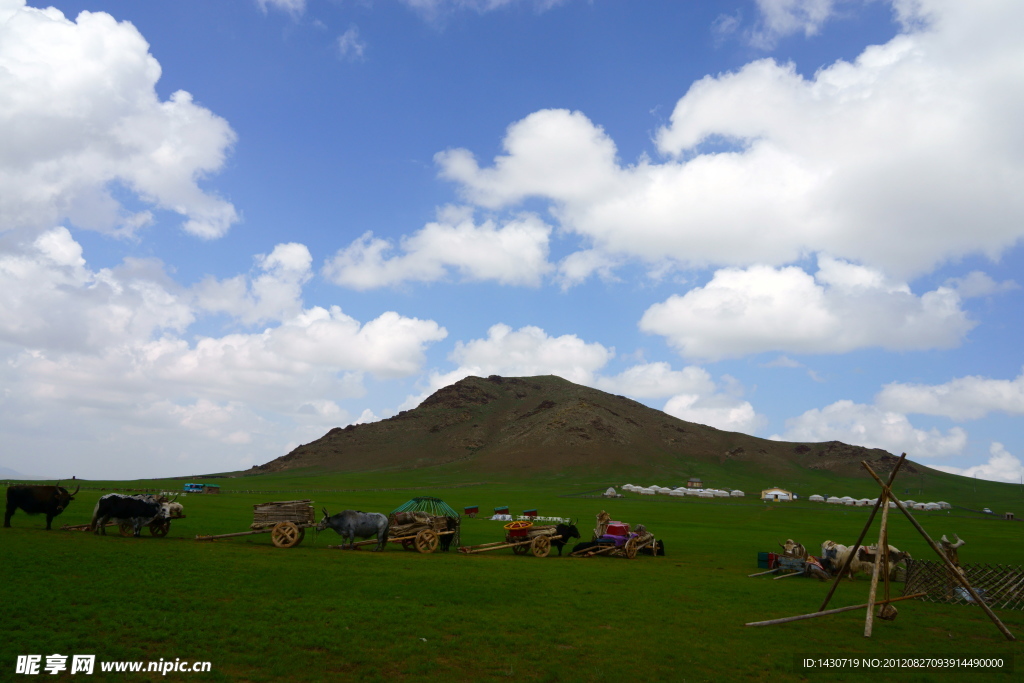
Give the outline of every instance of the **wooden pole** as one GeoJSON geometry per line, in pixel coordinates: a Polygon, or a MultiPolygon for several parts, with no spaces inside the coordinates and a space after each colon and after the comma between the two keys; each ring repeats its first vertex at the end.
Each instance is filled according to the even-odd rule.
{"type": "Polygon", "coordinates": [[[1017,640],[1013,635],[992,611],[970,585],[959,569],[954,565],[901,502],[881,480],[865,461],[861,463],[876,481],[880,484],[911,523],[924,538],[944,563],[954,579],[960,583],[1009,641],[1017,640]]]}
{"type": "Polygon", "coordinates": [[[875,601],[878,580],[882,562],[883,554],[887,554],[887,548],[884,548],[883,543],[886,539],[887,520],[889,510],[887,494],[888,490],[884,489],[879,501],[883,508],[879,536],[869,594],[864,634],[865,637],[870,637],[872,633],[875,601]]]}
{"type": "MultiPolygon", "coordinates": [[[[819,617],[863,608],[867,607],[867,603],[845,607],[824,611],[820,611],[807,614],[765,621],[747,623],[746,626],[762,626],[771,625],[819,617]]],[[[898,597],[878,603],[883,604],[925,596],[928,593],[918,593],[911,595],[898,597]]]]}
{"type": "MultiPolygon", "coordinates": [[[[859,547],[861,542],[869,529],[878,510],[881,499],[881,497],[874,507],[865,525],[852,550],[837,575],[818,611],[824,610],[834,593],[843,575],[848,568],[854,555],[859,547]]],[[[894,467],[890,475],[889,484],[891,484],[900,468],[903,464],[907,453],[903,453],[894,467]]]]}
{"type": "Polygon", "coordinates": [[[767,570],[769,571],[760,572],[748,575],[748,577],[754,577],[777,572],[781,569],[777,567],[778,568],[767,570]]]}
{"type": "Polygon", "coordinates": [[[269,533],[273,530],[268,528],[268,529],[257,530],[209,536],[196,535],[195,540],[200,541],[216,540],[217,539],[244,536],[265,533],[269,533]]]}

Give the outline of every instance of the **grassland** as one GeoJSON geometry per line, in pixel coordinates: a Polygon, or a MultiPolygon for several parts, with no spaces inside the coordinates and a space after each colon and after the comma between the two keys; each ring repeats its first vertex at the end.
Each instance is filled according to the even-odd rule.
{"type": "MultiPolygon", "coordinates": [[[[386,476],[303,473],[220,480],[224,493],[184,497],[187,519],[174,522],[167,538],[127,538],[45,530],[43,518],[16,514],[12,529],[0,529],[0,598],[4,608],[0,644],[0,679],[10,679],[17,654],[96,654],[102,660],[188,659],[212,661],[212,673],[165,678],[223,681],[437,681],[807,680],[794,666],[794,655],[1020,655],[1022,642],[1007,642],[979,609],[905,601],[895,622],[877,624],[873,639],[863,638],[863,611],[755,630],[744,622],[815,611],[827,587],[815,580],[754,578],[757,554],[789,536],[814,548],[827,538],[850,544],[865,522],[868,510],[802,503],[765,505],[749,497],[742,501],[633,496],[611,501],[583,497],[586,491],[621,482],[566,476],[537,481],[472,482],[451,471],[428,469],[386,476]],[[601,508],[630,523],[644,523],[666,542],[668,557],[633,560],[517,557],[508,550],[468,557],[452,553],[425,556],[393,549],[380,553],[327,550],[338,538],[330,531],[289,550],[274,549],[267,534],[201,544],[193,536],[247,530],[254,502],[309,498],[333,511],[348,508],[388,512],[414,495],[438,495],[458,510],[469,504],[539,509],[541,514],[579,517],[584,536],[601,508]]],[[[960,560],[1024,565],[1024,525],[957,508],[949,513],[920,513],[919,520],[933,536],[956,533],[966,540],[960,560]]],[[[942,477],[920,480],[908,477],[901,487],[915,500],[947,500],[964,508],[1024,511],[1020,487],[942,477]]],[[[769,482],[809,493],[874,496],[870,484],[810,473],[800,482],[769,482]]],[[[1012,674],[961,672],[899,673],[902,681],[1011,680],[1012,674]]],[[[895,516],[889,534],[894,545],[926,558],[926,545],[901,516],[895,516]]],[[[85,489],[54,525],[86,523],[100,490],[85,489]]],[[[481,519],[465,519],[463,544],[500,540],[501,524],[481,519]]],[[[832,606],[864,603],[869,583],[864,578],[841,584],[832,606]]],[[[1004,611],[998,614],[1018,637],[1024,638],[1024,613],[1004,611]]],[[[158,680],[152,674],[112,674],[110,680],[158,680]]],[[[865,672],[832,673],[829,680],[861,680],[865,672]]],[[[129,486],[171,488],[170,482],[133,482],[129,486]]],[[[755,488],[738,473],[732,486],[755,488]]]]}

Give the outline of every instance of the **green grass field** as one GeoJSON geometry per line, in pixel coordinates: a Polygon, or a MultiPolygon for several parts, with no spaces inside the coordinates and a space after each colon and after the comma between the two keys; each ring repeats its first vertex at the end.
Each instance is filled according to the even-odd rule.
{"type": "MultiPolygon", "coordinates": [[[[811,579],[747,578],[757,570],[756,555],[791,537],[816,550],[825,539],[852,544],[870,510],[805,503],[763,505],[748,481],[746,500],[634,496],[612,501],[582,497],[583,492],[622,482],[565,476],[545,481],[507,480],[444,488],[460,478],[449,471],[423,470],[388,475],[294,474],[208,481],[222,485],[223,494],[183,497],[186,519],[174,522],[167,538],[125,538],[55,530],[62,524],[86,524],[101,490],[84,490],[47,533],[44,518],[15,514],[13,528],[0,530],[0,597],[3,605],[0,680],[32,680],[13,674],[18,654],[96,654],[99,660],[199,660],[213,663],[208,674],[95,674],[85,680],[344,681],[436,680],[440,681],[807,680],[812,676],[796,669],[794,656],[1020,655],[1022,642],[1008,642],[978,608],[905,601],[895,622],[877,622],[872,639],[863,638],[863,610],[761,629],[743,626],[747,622],[816,611],[828,586],[811,579]],[[328,550],[339,538],[330,530],[286,551],[272,547],[269,534],[197,543],[194,536],[247,530],[255,502],[309,498],[333,512],[348,508],[388,512],[415,495],[436,495],[457,509],[477,503],[483,512],[505,503],[515,512],[538,507],[540,514],[577,517],[585,540],[599,509],[632,524],[643,523],[667,544],[667,557],[625,559],[514,556],[510,550],[471,556],[404,552],[391,546],[383,553],[328,550]]],[[[918,519],[933,537],[956,533],[966,540],[960,561],[1024,565],[1024,525],[956,508],[950,513],[920,513],[918,519]]],[[[906,478],[894,490],[916,500],[945,500],[964,507],[1024,512],[1020,487],[942,477],[906,478]]],[[[898,672],[902,681],[1011,680],[1014,674],[957,670],[953,672],[898,672]]],[[[920,558],[929,558],[929,549],[901,514],[891,516],[890,542],[920,558]]],[[[877,490],[809,475],[799,492],[874,496],[877,490]]],[[[501,522],[465,518],[462,544],[501,540],[501,522]]],[[[841,585],[830,606],[865,603],[870,582],[864,577],[841,585]]],[[[1000,618],[1019,637],[1024,639],[1024,611],[999,611],[1000,618]]],[[[181,488],[178,482],[87,483],[89,486],[181,488]]],[[[862,679],[864,671],[813,673],[837,680],[862,679]]],[[[673,485],[677,482],[643,480],[630,483],[673,485]]]]}

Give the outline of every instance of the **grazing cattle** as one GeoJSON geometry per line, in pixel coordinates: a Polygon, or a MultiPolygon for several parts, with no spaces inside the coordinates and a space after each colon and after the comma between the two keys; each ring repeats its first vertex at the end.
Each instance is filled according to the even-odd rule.
{"type": "Polygon", "coordinates": [[[53,518],[61,514],[78,493],[80,485],[72,494],[58,484],[54,486],[16,485],[8,487],[6,495],[6,507],[3,527],[11,527],[10,519],[18,508],[29,514],[46,514],[46,529],[50,531],[53,518]]]}
{"type": "Polygon", "coordinates": [[[561,539],[551,540],[551,545],[557,548],[559,556],[561,556],[563,547],[567,544],[570,538],[580,539],[581,538],[575,522],[568,524],[557,524],[554,536],[561,536],[561,539]]]}
{"type": "Polygon", "coordinates": [[[376,535],[378,543],[374,550],[379,551],[383,549],[387,541],[389,524],[388,517],[379,513],[366,513],[359,511],[349,510],[330,516],[326,508],[322,508],[325,515],[316,528],[321,531],[329,527],[336,531],[343,539],[349,539],[349,548],[354,548],[355,538],[365,539],[376,535]]]}
{"type": "Polygon", "coordinates": [[[156,520],[164,519],[170,516],[169,503],[165,498],[152,495],[127,495],[112,493],[101,497],[95,506],[90,527],[94,533],[106,535],[105,526],[111,520],[122,523],[130,523],[133,527],[135,538],[140,536],[142,527],[150,524],[156,520]]]}

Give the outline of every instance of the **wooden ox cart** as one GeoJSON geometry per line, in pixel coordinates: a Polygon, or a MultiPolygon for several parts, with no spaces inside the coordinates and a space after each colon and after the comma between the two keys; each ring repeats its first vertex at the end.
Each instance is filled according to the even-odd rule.
{"type": "Polygon", "coordinates": [[[195,541],[210,541],[219,539],[267,533],[271,533],[271,539],[274,546],[280,548],[288,548],[296,546],[301,543],[305,535],[305,529],[316,526],[314,507],[311,500],[301,500],[297,501],[269,502],[254,505],[254,520],[248,531],[216,535],[196,535],[195,541]]]}
{"type": "MultiPolygon", "coordinates": [[[[151,535],[158,537],[163,537],[167,535],[170,529],[171,521],[177,519],[185,519],[186,515],[176,515],[170,517],[162,518],[155,520],[148,525],[151,535]]],[[[126,522],[120,523],[112,521],[104,525],[108,528],[114,526],[118,527],[120,535],[124,537],[129,537],[134,535],[134,528],[131,523],[126,522]]],[[[91,531],[91,524],[83,524],[81,525],[62,525],[59,529],[67,531],[91,531]]]]}
{"type": "Polygon", "coordinates": [[[530,553],[539,558],[545,557],[549,554],[552,540],[561,540],[562,536],[557,534],[555,525],[534,526],[530,521],[514,521],[503,526],[506,532],[505,541],[494,542],[470,546],[459,547],[459,552],[465,554],[473,554],[511,548],[514,554],[523,555],[530,553]]]}
{"type": "Polygon", "coordinates": [[[632,529],[628,523],[613,521],[603,510],[598,516],[592,542],[578,544],[569,556],[586,558],[595,556],[616,557],[628,559],[634,559],[639,551],[645,548],[651,548],[655,555],[658,547],[654,535],[641,524],[632,529]]]}

